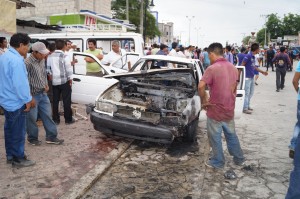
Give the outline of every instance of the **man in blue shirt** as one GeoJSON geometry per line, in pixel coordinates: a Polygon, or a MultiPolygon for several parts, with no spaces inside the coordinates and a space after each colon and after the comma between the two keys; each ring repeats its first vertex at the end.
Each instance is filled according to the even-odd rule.
{"type": "Polygon", "coordinates": [[[255,67],[255,55],[259,53],[259,45],[256,43],[255,43],[251,45],[251,50],[244,58],[241,65],[244,66],[245,66],[246,72],[245,91],[245,98],[244,102],[243,113],[249,114],[253,113],[251,111],[254,109],[250,108],[250,101],[254,93],[254,70],[255,70],[261,73],[266,76],[268,73],[259,69],[258,67],[255,67]]]}
{"type": "Polygon", "coordinates": [[[240,66],[241,65],[243,60],[246,55],[246,50],[248,50],[244,47],[242,47],[240,53],[237,54],[238,62],[238,66],[240,66]]]}
{"type": "Polygon", "coordinates": [[[10,46],[11,46],[7,52],[0,56],[0,106],[2,106],[4,110],[5,120],[4,128],[7,163],[11,163],[13,166],[22,167],[33,166],[35,162],[28,160],[24,153],[25,137],[26,132],[25,129],[26,114],[30,109],[30,108],[35,106],[35,102],[30,93],[30,89],[28,81],[26,67],[24,61],[24,57],[26,57],[29,47],[30,38],[27,34],[17,33],[12,36],[10,40],[10,46]]]}
{"type": "Polygon", "coordinates": [[[298,63],[295,74],[293,80],[293,85],[295,89],[298,94],[297,116],[297,122],[295,126],[293,137],[291,141],[290,152],[290,157],[295,159],[294,160],[294,168],[290,175],[290,182],[288,190],[286,197],[286,199],[293,199],[300,198],[300,188],[299,190],[300,184],[300,133],[299,135],[300,128],[300,92],[299,88],[300,72],[300,62],[298,62],[298,63]]]}
{"type": "Polygon", "coordinates": [[[210,65],[210,61],[207,50],[207,47],[204,48],[203,57],[203,65],[204,69],[208,69],[206,68],[210,65]]]}

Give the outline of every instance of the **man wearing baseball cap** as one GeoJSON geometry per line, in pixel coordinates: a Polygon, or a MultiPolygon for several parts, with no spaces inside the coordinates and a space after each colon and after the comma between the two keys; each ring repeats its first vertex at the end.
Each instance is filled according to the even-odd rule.
{"type": "Polygon", "coordinates": [[[39,115],[43,123],[44,128],[46,132],[46,144],[61,144],[65,141],[57,138],[57,129],[56,125],[52,119],[51,112],[51,106],[50,101],[47,95],[47,91],[49,90],[46,73],[45,64],[45,57],[50,53],[43,42],[37,42],[32,45],[32,53],[25,61],[27,69],[30,88],[31,94],[36,102],[36,107],[31,109],[27,115],[27,139],[30,144],[37,146],[41,144],[41,142],[38,138],[38,127],[36,123],[37,117],[39,115]]]}

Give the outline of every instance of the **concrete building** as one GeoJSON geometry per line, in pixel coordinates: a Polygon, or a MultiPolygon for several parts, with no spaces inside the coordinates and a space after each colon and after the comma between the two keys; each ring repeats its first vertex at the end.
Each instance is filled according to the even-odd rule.
{"type": "Polygon", "coordinates": [[[158,23],[158,27],[160,32],[161,32],[161,37],[160,35],[159,42],[157,43],[162,43],[168,45],[169,47],[174,40],[174,35],[173,30],[174,32],[173,24],[174,26],[173,22],[168,22],[166,23],[158,23]]]}
{"type": "Polygon", "coordinates": [[[49,1],[43,0],[26,0],[36,6],[32,8],[24,8],[20,10],[17,11],[17,18],[20,19],[27,19],[33,17],[46,18],[44,17],[50,16],[54,14],[73,13],[77,13],[81,10],[88,10],[104,15],[108,17],[112,17],[111,10],[111,0],[53,0],[49,1]]]}

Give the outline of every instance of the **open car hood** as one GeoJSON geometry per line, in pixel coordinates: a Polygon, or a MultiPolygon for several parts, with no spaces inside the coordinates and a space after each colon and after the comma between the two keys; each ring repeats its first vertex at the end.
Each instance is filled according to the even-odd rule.
{"type": "Polygon", "coordinates": [[[193,74],[193,70],[189,68],[176,68],[172,69],[157,69],[145,70],[130,72],[118,74],[115,74],[107,75],[104,77],[109,78],[114,78],[119,80],[119,79],[123,77],[138,76],[143,76],[149,74],[157,74],[172,73],[176,73],[176,72],[180,73],[185,72],[189,72],[193,74]]]}

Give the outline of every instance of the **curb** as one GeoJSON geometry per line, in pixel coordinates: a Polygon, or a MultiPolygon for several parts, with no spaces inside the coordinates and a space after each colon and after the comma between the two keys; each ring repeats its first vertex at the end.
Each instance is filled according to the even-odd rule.
{"type": "Polygon", "coordinates": [[[80,178],[80,180],[73,185],[73,187],[68,190],[65,194],[60,197],[60,199],[70,199],[70,198],[74,199],[78,199],[82,197],[91,187],[110,167],[129,147],[133,141],[131,141],[128,143],[122,142],[114,149],[109,153],[107,157],[104,158],[99,164],[95,165],[95,167],[86,174],[80,178]]]}

